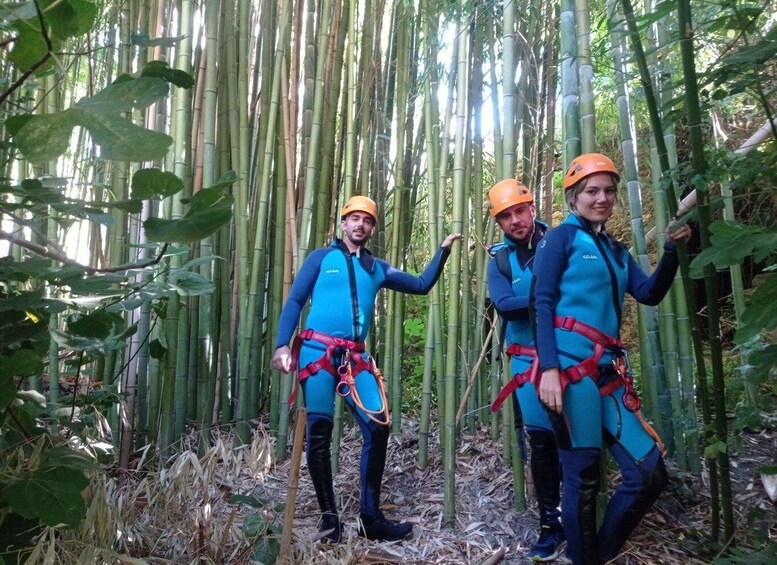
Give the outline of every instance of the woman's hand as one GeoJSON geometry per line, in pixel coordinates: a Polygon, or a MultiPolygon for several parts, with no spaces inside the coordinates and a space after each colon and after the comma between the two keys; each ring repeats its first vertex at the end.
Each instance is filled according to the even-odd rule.
{"type": "Polygon", "coordinates": [[[667,242],[675,245],[681,242],[687,242],[692,235],[692,231],[689,225],[686,224],[675,230],[673,227],[676,222],[672,221],[667,225],[666,236],[667,242]]]}
{"type": "Polygon", "coordinates": [[[272,367],[282,372],[287,373],[291,370],[291,353],[288,346],[281,346],[276,349],[273,355],[271,362],[272,367]]]}
{"type": "Polygon", "coordinates": [[[560,373],[557,368],[554,368],[543,371],[538,392],[541,401],[550,409],[559,414],[563,412],[563,404],[561,382],[560,373]]]}
{"type": "Polygon", "coordinates": [[[443,242],[442,241],[441,247],[446,248],[451,248],[452,245],[454,241],[458,239],[462,239],[462,234],[458,233],[453,234],[453,233],[449,235],[448,235],[443,242]]]}

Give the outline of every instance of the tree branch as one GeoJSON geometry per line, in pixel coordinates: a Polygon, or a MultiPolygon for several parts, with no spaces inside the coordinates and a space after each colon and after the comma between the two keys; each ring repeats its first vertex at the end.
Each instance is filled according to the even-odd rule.
{"type": "Polygon", "coordinates": [[[11,233],[0,231],[0,238],[31,251],[39,255],[50,258],[63,263],[83,269],[88,274],[119,272],[136,268],[142,268],[154,265],[160,262],[170,244],[165,243],[157,256],[153,259],[147,261],[135,263],[130,263],[113,267],[109,267],[99,268],[81,264],[69,258],[61,251],[52,246],[37,244],[15,236],[11,233]]]}

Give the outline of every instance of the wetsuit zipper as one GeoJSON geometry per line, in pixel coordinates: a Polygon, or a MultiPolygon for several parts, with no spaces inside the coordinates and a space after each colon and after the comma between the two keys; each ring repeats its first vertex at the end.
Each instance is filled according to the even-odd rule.
{"type": "Polygon", "coordinates": [[[348,270],[352,308],[353,324],[354,333],[353,338],[354,341],[359,341],[360,334],[358,316],[358,297],[356,285],[356,280],[355,269],[353,263],[353,255],[347,252],[346,257],[348,270]]]}

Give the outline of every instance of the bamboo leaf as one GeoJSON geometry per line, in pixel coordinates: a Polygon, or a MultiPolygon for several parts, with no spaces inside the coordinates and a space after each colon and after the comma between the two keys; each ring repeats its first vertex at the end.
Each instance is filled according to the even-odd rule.
{"type": "Polygon", "coordinates": [[[172,288],[181,296],[194,296],[212,293],[215,288],[213,284],[201,274],[187,271],[180,271],[171,275],[169,283],[172,288]]]}
{"type": "Polygon", "coordinates": [[[51,527],[63,524],[71,528],[77,526],[86,513],[86,506],[80,492],[90,483],[82,471],[68,467],[47,467],[36,470],[28,479],[12,482],[3,489],[3,496],[15,512],[28,519],[37,518],[51,527]]]}
{"type": "Polygon", "coordinates": [[[131,199],[149,199],[159,196],[166,197],[174,195],[185,188],[182,180],[173,173],[169,172],[164,172],[157,168],[147,168],[136,171],[133,175],[131,185],[131,199]]]}
{"type": "Polygon", "coordinates": [[[704,457],[707,459],[713,459],[727,452],[727,447],[726,443],[721,441],[717,441],[712,443],[705,448],[704,453],[704,457]]]}
{"type": "Polygon", "coordinates": [[[173,37],[165,36],[151,39],[148,33],[138,33],[132,35],[131,41],[133,45],[148,47],[158,46],[165,47],[173,47],[186,37],[184,36],[177,36],[173,37]]]}

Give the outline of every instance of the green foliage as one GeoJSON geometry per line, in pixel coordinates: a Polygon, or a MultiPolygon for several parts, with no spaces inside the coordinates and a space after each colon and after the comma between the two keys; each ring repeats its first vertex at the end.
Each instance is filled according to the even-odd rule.
{"type": "Polygon", "coordinates": [[[188,203],[189,208],[184,217],[178,220],[172,220],[157,218],[150,218],[144,222],[144,229],[148,238],[153,241],[176,242],[196,242],[212,234],[231,219],[233,198],[223,190],[225,184],[220,181],[217,186],[203,189],[195,194],[192,198],[181,200],[184,204],[188,203]]]}
{"type": "Polygon", "coordinates": [[[243,529],[246,538],[253,545],[252,557],[255,562],[266,564],[275,563],[279,554],[280,548],[279,538],[280,530],[276,523],[278,517],[284,508],[282,507],[270,508],[266,506],[265,502],[253,496],[241,495],[233,495],[230,499],[230,503],[245,504],[260,511],[249,514],[244,518],[243,529]]]}
{"type": "Polygon", "coordinates": [[[65,39],[85,34],[92,28],[97,14],[96,5],[85,0],[37,0],[37,2],[30,1],[0,6],[0,17],[10,23],[10,27],[17,32],[15,44],[9,55],[9,59],[22,71],[30,70],[37,65],[36,72],[40,73],[50,68],[54,61],[50,56],[58,50],[65,39]],[[45,37],[41,25],[41,18],[45,27],[45,37]],[[47,37],[51,45],[46,44],[47,37]]]}
{"type": "Polygon", "coordinates": [[[730,553],[726,556],[714,558],[713,565],[760,565],[777,562],[777,543],[772,542],[762,549],[757,551],[749,551],[745,549],[731,548],[730,553]]]}
{"type": "Polygon", "coordinates": [[[74,127],[81,126],[88,130],[96,144],[100,146],[102,159],[139,161],[163,158],[173,140],[168,135],[143,128],[121,115],[134,109],[143,109],[168,94],[168,83],[161,78],[145,77],[133,78],[123,74],[113,83],[92,97],[84,97],[67,110],[43,115],[19,114],[7,118],[6,125],[13,138],[14,143],[29,161],[36,163],[46,162],[61,156],[68,148],[74,127]],[[41,144],[40,139],[48,140],[41,144]]]}

